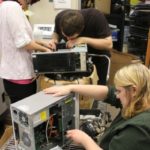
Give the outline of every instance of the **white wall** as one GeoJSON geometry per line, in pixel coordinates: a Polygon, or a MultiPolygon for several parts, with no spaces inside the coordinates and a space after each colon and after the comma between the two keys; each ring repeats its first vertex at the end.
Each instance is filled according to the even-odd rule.
{"type": "MultiPolygon", "coordinates": [[[[35,24],[45,24],[54,23],[54,21],[56,14],[60,11],[62,10],[58,10],[54,9],[54,5],[53,2],[49,2],[49,0],[40,0],[40,1],[36,3],[29,7],[29,11],[30,9],[34,14],[31,18],[30,16],[30,21],[32,25],[35,24]]],[[[76,9],[80,8],[79,1],[81,0],[71,0],[71,7],[72,9],[76,9]]]]}

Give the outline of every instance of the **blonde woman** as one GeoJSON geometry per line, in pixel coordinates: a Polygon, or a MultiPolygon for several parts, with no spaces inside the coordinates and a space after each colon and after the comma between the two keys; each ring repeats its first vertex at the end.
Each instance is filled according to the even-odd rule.
{"type": "Polygon", "coordinates": [[[96,99],[103,100],[103,101],[112,105],[120,109],[120,113],[118,115],[114,120],[109,128],[105,132],[102,138],[99,146],[84,132],[76,129],[67,131],[67,137],[71,139],[75,142],[83,145],[86,150],[145,150],[150,150],[150,73],[149,69],[145,66],[141,64],[137,63],[138,64],[132,64],[124,67],[117,72],[114,78],[115,87],[108,86],[92,85],[71,85],[59,87],[53,87],[45,89],[45,93],[51,93],[56,96],[63,95],[67,94],[71,92],[76,92],[85,95],[93,96],[96,99]]]}

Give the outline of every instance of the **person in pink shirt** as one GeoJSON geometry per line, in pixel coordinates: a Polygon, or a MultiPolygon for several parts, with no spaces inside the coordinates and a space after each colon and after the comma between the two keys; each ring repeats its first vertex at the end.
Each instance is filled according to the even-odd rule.
{"type": "Polygon", "coordinates": [[[27,9],[27,4],[26,0],[2,0],[4,1],[0,3],[0,17],[2,21],[0,21],[0,28],[1,32],[0,37],[0,76],[3,80],[5,90],[9,97],[11,101],[11,103],[18,101],[35,93],[36,93],[36,80],[33,80],[35,77],[32,61],[31,53],[34,51],[51,52],[51,51],[47,42],[41,41],[35,41],[33,38],[33,34],[31,26],[23,11],[23,9],[27,9]]]}

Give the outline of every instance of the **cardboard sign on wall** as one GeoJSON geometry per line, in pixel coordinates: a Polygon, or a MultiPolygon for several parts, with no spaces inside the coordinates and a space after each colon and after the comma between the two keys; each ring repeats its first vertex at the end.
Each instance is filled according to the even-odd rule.
{"type": "Polygon", "coordinates": [[[99,10],[105,14],[110,14],[111,8],[111,0],[95,0],[95,8],[99,10]]]}

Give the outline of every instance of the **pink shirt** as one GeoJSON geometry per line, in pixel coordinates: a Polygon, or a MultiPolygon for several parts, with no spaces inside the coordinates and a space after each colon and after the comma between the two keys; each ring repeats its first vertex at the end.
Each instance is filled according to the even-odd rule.
{"type": "Polygon", "coordinates": [[[24,80],[8,80],[8,81],[18,84],[28,84],[32,83],[32,79],[26,79],[24,80]]]}

